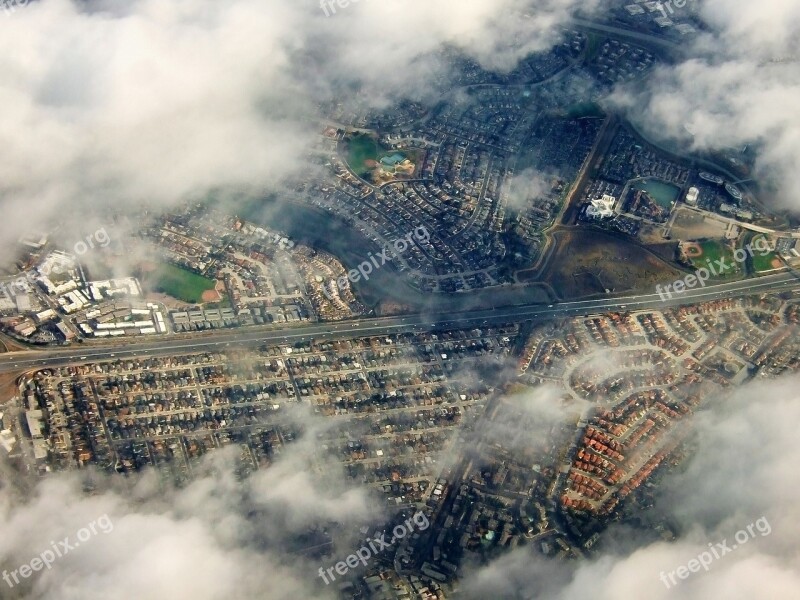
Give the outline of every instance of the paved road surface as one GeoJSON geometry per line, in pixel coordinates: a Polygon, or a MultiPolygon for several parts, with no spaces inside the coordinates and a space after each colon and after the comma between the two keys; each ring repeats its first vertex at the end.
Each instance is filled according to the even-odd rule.
{"type": "Polygon", "coordinates": [[[800,288],[800,279],[791,273],[784,272],[759,278],[693,289],[665,301],[657,293],[560,303],[548,306],[540,304],[515,306],[486,310],[435,315],[420,315],[364,319],[333,323],[310,323],[283,328],[226,330],[193,339],[173,339],[169,337],[116,346],[102,346],[90,345],[0,354],[0,373],[49,366],[58,366],[75,362],[148,355],[157,356],[203,351],[218,351],[230,346],[252,346],[300,342],[312,339],[325,340],[434,330],[438,328],[491,325],[529,320],[543,321],[580,315],[599,314],[616,311],[658,309],[755,293],[777,292],[800,288]]]}

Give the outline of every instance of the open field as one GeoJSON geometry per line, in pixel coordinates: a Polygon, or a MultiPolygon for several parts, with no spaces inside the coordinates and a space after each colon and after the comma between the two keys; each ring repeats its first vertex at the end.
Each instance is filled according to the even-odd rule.
{"type": "Polygon", "coordinates": [[[370,174],[375,167],[380,156],[386,152],[386,149],[381,146],[376,140],[367,135],[360,134],[352,136],[347,142],[347,147],[348,155],[347,160],[349,165],[354,172],[360,176],[364,176],[370,174]]]}
{"type": "Polygon", "coordinates": [[[756,252],[752,260],[753,268],[755,272],[762,272],[783,267],[783,263],[774,252],[771,252],[765,256],[762,256],[756,252]]]}
{"type": "Polygon", "coordinates": [[[196,304],[202,302],[204,292],[214,289],[215,281],[170,264],[160,264],[155,271],[149,274],[146,283],[149,288],[155,291],[163,293],[182,301],[196,304]]]}
{"type": "Polygon", "coordinates": [[[2,394],[3,402],[4,403],[19,394],[16,379],[22,373],[15,373],[12,372],[0,374],[0,394],[2,394]]]}
{"type": "Polygon", "coordinates": [[[606,288],[617,293],[626,291],[653,288],[658,284],[680,277],[682,272],[640,246],[612,234],[591,229],[576,231],[560,231],[555,234],[555,240],[558,245],[542,275],[542,279],[550,282],[562,299],[570,299],[605,293],[606,288]]]}
{"type": "Polygon", "coordinates": [[[707,238],[723,238],[728,228],[727,224],[721,221],[709,218],[700,213],[679,206],[676,210],[677,211],[670,232],[672,238],[678,240],[689,240],[707,238]]]}
{"type": "MultiPolygon", "coordinates": [[[[781,267],[784,265],[775,252],[770,252],[763,257],[759,251],[755,251],[753,254],[752,263],[753,270],[756,272],[762,272],[781,267]]],[[[750,242],[753,248],[755,248],[757,244],[763,243],[763,237],[757,236],[750,242]]]]}
{"type": "Polygon", "coordinates": [[[27,348],[23,345],[10,338],[4,337],[0,341],[0,353],[20,351],[27,348]]]}
{"type": "Polygon", "coordinates": [[[726,244],[717,240],[704,240],[696,243],[700,250],[700,254],[694,253],[689,257],[692,263],[695,268],[707,267],[709,261],[713,264],[722,259],[728,267],[726,271],[716,276],[715,279],[722,280],[738,275],[742,272],[741,264],[734,260],[733,250],[726,244]]]}

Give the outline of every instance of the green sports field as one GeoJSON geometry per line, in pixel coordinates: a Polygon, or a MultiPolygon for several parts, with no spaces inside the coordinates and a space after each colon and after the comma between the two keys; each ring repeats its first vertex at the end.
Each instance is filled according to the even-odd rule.
{"type": "Polygon", "coordinates": [[[767,271],[775,268],[781,265],[780,260],[775,252],[770,252],[763,256],[758,249],[764,243],[763,239],[756,236],[750,243],[754,249],[752,261],[753,271],[758,272],[767,271]],[[777,260],[777,264],[773,262],[777,260]]]}
{"type": "Polygon", "coordinates": [[[378,161],[380,156],[386,152],[386,149],[381,146],[376,140],[367,135],[361,134],[357,134],[348,140],[348,163],[355,173],[361,176],[368,174],[373,169],[364,164],[368,161],[378,161]]]}
{"type": "Polygon", "coordinates": [[[723,258],[728,269],[716,277],[723,278],[734,276],[741,272],[742,266],[734,260],[733,252],[725,243],[715,240],[705,240],[698,243],[702,250],[702,256],[692,258],[692,263],[695,268],[707,267],[707,262],[709,259],[716,270],[718,267],[716,261],[723,258]]]}
{"type": "Polygon", "coordinates": [[[214,289],[215,281],[179,267],[169,264],[161,264],[152,276],[152,282],[151,286],[155,291],[163,293],[182,301],[192,303],[200,303],[204,291],[214,289]]]}

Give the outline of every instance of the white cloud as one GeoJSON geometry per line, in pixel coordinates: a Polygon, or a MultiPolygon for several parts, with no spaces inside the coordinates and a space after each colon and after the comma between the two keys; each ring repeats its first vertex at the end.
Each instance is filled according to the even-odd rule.
{"type": "Polygon", "coordinates": [[[757,3],[741,0],[704,0],[700,11],[713,29],[688,48],[689,58],[675,65],[661,66],[643,85],[627,86],[616,91],[613,98],[617,104],[626,108],[634,120],[654,137],[677,139],[693,150],[739,148],[753,143],[760,150],[754,175],[775,185],[776,193],[765,191],[763,200],[799,209],[800,185],[795,175],[800,167],[800,41],[800,5],[791,0],[757,3]]]}
{"type": "Polygon", "coordinates": [[[796,397],[797,377],[749,384],[695,417],[696,444],[684,470],[678,469],[661,482],[661,495],[655,509],[682,528],[677,542],[647,542],[633,529],[609,530],[600,556],[569,566],[532,556],[527,549],[518,550],[473,573],[462,585],[470,597],[483,597],[492,590],[501,590],[503,597],[521,597],[548,600],[574,600],[592,596],[634,600],[645,597],[657,600],[702,600],[713,596],[734,600],[790,598],[800,587],[800,512],[796,500],[800,491],[800,480],[795,461],[796,424],[800,418],[800,404],[796,397]],[[708,545],[726,540],[730,548],[734,543],[734,534],[764,516],[771,530],[756,528],[747,542],[711,563],[708,572],[702,570],[668,589],[659,578],[662,571],[670,573],[708,549],[708,545]],[[553,578],[545,584],[541,580],[551,569],[553,578]]]}

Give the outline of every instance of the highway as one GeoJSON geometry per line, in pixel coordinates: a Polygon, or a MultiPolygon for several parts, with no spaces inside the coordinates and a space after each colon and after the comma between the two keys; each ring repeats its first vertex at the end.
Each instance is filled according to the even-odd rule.
{"type": "Polygon", "coordinates": [[[648,33],[620,27],[605,23],[577,18],[573,18],[571,23],[578,28],[595,32],[599,32],[605,34],[610,34],[618,38],[624,38],[638,42],[647,44],[669,53],[679,56],[683,56],[686,52],[686,48],[678,42],[659,36],[648,33]]]}
{"type": "Polygon", "coordinates": [[[757,278],[692,289],[664,300],[657,293],[558,303],[553,305],[532,304],[466,312],[374,318],[325,323],[309,323],[282,328],[225,330],[193,339],[176,339],[168,337],[114,346],[87,345],[12,352],[0,355],[0,373],[25,371],[29,369],[83,362],[140,356],[160,356],[205,351],[219,351],[231,346],[240,347],[301,342],[313,339],[322,340],[428,331],[446,327],[459,327],[493,325],[530,320],[543,321],[574,316],[600,314],[617,311],[650,310],[714,300],[754,293],[778,292],[800,289],[800,279],[789,271],[757,278]]]}

